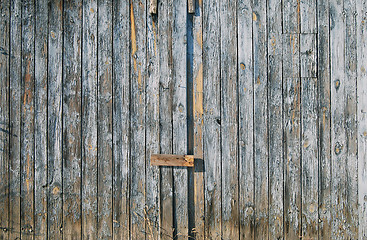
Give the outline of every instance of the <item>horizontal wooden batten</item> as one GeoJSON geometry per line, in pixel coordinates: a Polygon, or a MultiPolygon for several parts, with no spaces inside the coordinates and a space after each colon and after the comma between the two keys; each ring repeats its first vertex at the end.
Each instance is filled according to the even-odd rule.
{"type": "Polygon", "coordinates": [[[154,166],[177,166],[190,167],[194,167],[194,155],[182,155],[162,154],[152,154],[151,157],[151,165],[154,166]]]}

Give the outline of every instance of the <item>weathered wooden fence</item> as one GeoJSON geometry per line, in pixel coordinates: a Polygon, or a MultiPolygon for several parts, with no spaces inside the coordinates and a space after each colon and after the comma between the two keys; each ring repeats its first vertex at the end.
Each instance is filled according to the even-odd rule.
{"type": "Polygon", "coordinates": [[[0,239],[188,239],[294,239],[367,239],[367,0],[196,0],[194,14],[188,14],[186,1],[158,0],[157,15],[149,15],[149,2],[145,0],[86,0],[82,1],[56,0],[0,0],[0,239]],[[196,154],[195,169],[149,166],[151,153],[196,154]]]}

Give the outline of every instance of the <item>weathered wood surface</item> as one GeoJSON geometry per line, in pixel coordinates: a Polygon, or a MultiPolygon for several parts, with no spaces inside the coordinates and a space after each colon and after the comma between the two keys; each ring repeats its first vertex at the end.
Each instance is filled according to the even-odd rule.
{"type": "Polygon", "coordinates": [[[173,166],[190,167],[194,167],[194,156],[192,155],[182,155],[164,154],[152,154],[150,159],[152,167],[153,166],[173,166]]]}
{"type": "Polygon", "coordinates": [[[365,0],[300,1],[296,0],[242,1],[190,0],[177,2],[168,0],[156,1],[89,0],[83,1],[4,1],[0,3],[0,133],[0,239],[277,239],[367,239],[367,186],[366,165],[367,99],[366,16],[367,4],[365,0]],[[156,154],[195,155],[194,168],[170,166],[151,166],[150,155],[156,154]]]}

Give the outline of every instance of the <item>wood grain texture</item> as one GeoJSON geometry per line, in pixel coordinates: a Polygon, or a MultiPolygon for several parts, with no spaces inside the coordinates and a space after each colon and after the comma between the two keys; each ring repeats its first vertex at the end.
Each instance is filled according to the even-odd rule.
{"type": "Polygon", "coordinates": [[[120,0],[122,1],[115,0],[113,6],[113,21],[112,26],[113,30],[112,57],[113,65],[112,69],[113,73],[113,158],[113,239],[129,239],[130,233],[129,228],[130,224],[129,213],[129,183],[130,133],[130,123],[129,125],[130,115],[129,111],[130,107],[130,71],[129,67],[130,61],[130,49],[129,45],[130,33],[130,10],[128,1],[120,0]]]}
{"type": "Polygon", "coordinates": [[[367,27],[366,23],[367,19],[366,9],[367,11],[367,1],[363,0],[360,0],[356,2],[358,7],[357,10],[357,61],[357,100],[358,98],[357,106],[358,128],[358,169],[358,199],[359,205],[358,209],[359,215],[359,224],[358,237],[361,239],[367,239],[367,228],[362,226],[367,226],[367,114],[366,116],[367,108],[367,72],[366,74],[367,65],[367,27]]]}
{"type": "Polygon", "coordinates": [[[330,40],[329,33],[330,27],[329,16],[329,1],[318,1],[317,4],[318,18],[317,25],[317,61],[318,93],[318,103],[319,101],[318,110],[318,130],[319,152],[319,236],[318,234],[319,239],[330,239],[331,235],[331,190],[331,130],[330,132],[331,122],[330,113],[331,109],[330,94],[331,94],[330,83],[330,69],[329,60],[330,62],[329,47],[330,40]]]}
{"type": "MultiPolygon", "coordinates": [[[[160,153],[165,154],[172,154],[172,130],[172,116],[173,112],[172,105],[172,94],[173,90],[172,71],[172,3],[167,0],[162,0],[159,6],[158,13],[159,11],[161,17],[158,23],[158,34],[159,38],[158,49],[160,49],[159,60],[159,103],[160,101],[159,110],[160,114],[159,117],[160,127],[159,131],[160,141],[160,153]]],[[[173,215],[173,168],[163,167],[160,170],[160,211],[161,223],[160,236],[162,240],[167,239],[172,239],[174,230],[173,215]]]]}
{"type": "Polygon", "coordinates": [[[222,216],[221,211],[221,191],[222,187],[221,178],[221,125],[221,105],[220,64],[220,35],[215,33],[219,24],[219,2],[214,0],[203,1],[203,28],[207,30],[203,32],[203,49],[205,49],[203,53],[203,85],[206,87],[203,90],[204,120],[203,141],[204,148],[203,151],[205,174],[205,237],[208,239],[220,239],[222,226],[221,223],[222,216]]]}
{"type": "Polygon", "coordinates": [[[37,1],[35,7],[35,28],[39,30],[35,32],[35,97],[35,115],[34,126],[35,148],[35,188],[34,192],[35,196],[35,221],[34,225],[35,239],[47,239],[47,214],[48,210],[47,205],[47,178],[48,174],[47,167],[47,126],[47,101],[48,71],[47,73],[48,55],[48,8],[47,1],[37,1]]]}
{"type": "Polygon", "coordinates": [[[254,122],[253,102],[254,94],[253,69],[252,32],[253,24],[252,26],[253,16],[252,5],[246,1],[238,1],[237,5],[238,43],[238,60],[237,64],[238,74],[238,98],[239,130],[238,134],[239,148],[238,152],[239,156],[239,207],[240,221],[239,223],[240,239],[254,239],[254,215],[255,211],[254,200],[254,156],[253,145],[254,134],[253,130],[254,122]]]}
{"type": "Polygon", "coordinates": [[[151,157],[151,165],[154,166],[170,166],[189,167],[194,167],[194,155],[182,155],[162,154],[152,154],[151,157]]]}
{"type": "Polygon", "coordinates": [[[131,154],[130,158],[131,162],[130,171],[131,175],[130,204],[130,223],[131,239],[143,239],[145,236],[145,217],[144,213],[145,203],[145,125],[145,104],[146,76],[146,52],[145,48],[146,36],[146,3],[133,1],[130,4],[130,23],[131,27],[130,44],[131,51],[130,62],[130,69],[131,97],[130,110],[131,114],[130,118],[131,150],[131,154]]]}
{"type": "Polygon", "coordinates": [[[298,0],[299,7],[297,10],[299,15],[300,21],[300,32],[303,33],[317,33],[317,14],[316,16],[317,11],[316,0],[306,0],[308,1],[302,0],[298,0]]]}
{"type": "MultiPolygon", "coordinates": [[[[159,39],[158,32],[158,18],[154,15],[147,15],[147,54],[146,58],[147,64],[146,95],[146,107],[145,111],[146,117],[145,121],[146,129],[146,145],[145,154],[148,159],[151,154],[159,152],[159,104],[159,56],[160,52],[158,48],[158,43],[159,39]]],[[[144,211],[146,218],[146,240],[152,240],[159,239],[160,223],[159,208],[160,210],[160,201],[159,194],[160,190],[159,186],[160,182],[160,168],[150,166],[149,160],[147,160],[145,165],[146,169],[146,187],[145,191],[146,193],[145,197],[146,205],[144,211]]]]}
{"type": "Polygon", "coordinates": [[[82,123],[82,170],[81,174],[82,178],[82,239],[97,239],[97,214],[98,210],[97,201],[97,170],[98,158],[97,154],[98,150],[97,129],[97,100],[98,96],[97,89],[97,43],[97,18],[98,10],[97,1],[92,0],[83,2],[82,52],[82,107],[81,111],[82,123]]]}
{"type": "Polygon", "coordinates": [[[82,7],[81,3],[77,3],[70,1],[65,1],[63,6],[64,8],[64,26],[63,43],[64,47],[63,54],[63,239],[80,239],[82,236],[82,220],[81,203],[82,199],[81,192],[81,150],[81,85],[82,61],[81,57],[82,37],[82,7]],[[69,25],[70,21],[74,24],[69,25]]]}
{"type": "Polygon", "coordinates": [[[34,55],[34,45],[35,23],[34,19],[35,15],[34,2],[30,1],[22,4],[22,16],[22,58],[21,63],[22,71],[21,94],[21,122],[22,122],[20,130],[20,167],[21,175],[20,179],[21,199],[20,203],[21,209],[21,239],[33,239],[34,231],[34,142],[34,76],[34,66],[35,62],[34,55]]]}
{"type": "Polygon", "coordinates": [[[284,234],[283,202],[284,196],[284,173],[283,168],[284,164],[283,159],[283,98],[282,91],[283,81],[282,77],[283,75],[281,62],[283,61],[282,50],[282,42],[283,40],[281,27],[282,23],[281,15],[277,13],[281,12],[281,2],[277,1],[269,1],[267,10],[268,30],[268,104],[269,146],[269,239],[284,239],[284,234]]]}
{"type": "Polygon", "coordinates": [[[21,120],[20,116],[21,100],[21,40],[22,22],[21,24],[22,14],[21,1],[12,1],[10,7],[10,64],[9,68],[10,74],[10,127],[11,131],[10,138],[10,151],[9,155],[10,167],[10,180],[9,219],[9,239],[13,239],[20,238],[20,176],[21,176],[20,169],[20,130],[21,120]]]}
{"type": "Polygon", "coordinates": [[[112,145],[113,123],[112,112],[113,110],[112,99],[113,88],[112,83],[112,1],[98,1],[98,36],[97,45],[98,67],[98,107],[97,105],[98,113],[98,122],[97,124],[98,130],[97,134],[98,138],[98,150],[97,154],[98,158],[98,200],[98,221],[97,225],[98,237],[100,239],[112,239],[113,230],[112,225],[112,164],[112,156],[113,152],[112,145]]]}
{"type": "Polygon", "coordinates": [[[3,51],[0,57],[0,130],[0,187],[1,191],[0,198],[0,227],[3,229],[0,232],[0,238],[1,240],[9,238],[9,199],[10,201],[9,192],[10,181],[9,174],[9,150],[10,146],[9,143],[11,131],[10,127],[9,110],[9,89],[9,79],[10,75],[9,68],[9,54],[10,44],[9,40],[10,32],[10,1],[2,1],[0,4],[0,30],[3,34],[0,38],[0,46],[2,47],[3,51]]]}
{"type": "Polygon", "coordinates": [[[267,8],[265,2],[261,2],[253,1],[253,61],[254,107],[254,124],[253,128],[254,134],[254,182],[255,194],[254,198],[255,204],[255,239],[267,239],[269,235],[269,200],[268,196],[269,188],[269,174],[268,163],[269,159],[268,144],[269,144],[268,137],[268,77],[267,69],[268,71],[267,61],[268,57],[267,52],[267,16],[266,18],[267,8]]]}

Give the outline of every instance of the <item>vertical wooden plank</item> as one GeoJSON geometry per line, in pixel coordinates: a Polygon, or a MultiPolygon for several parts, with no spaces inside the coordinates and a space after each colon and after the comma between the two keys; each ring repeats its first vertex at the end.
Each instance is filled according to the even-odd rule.
{"type": "Polygon", "coordinates": [[[301,77],[310,77],[314,78],[317,77],[317,49],[316,40],[317,42],[316,35],[314,34],[300,34],[300,65],[301,77]]]}
{"type": "Polygon", "coordinates": [[[9,150],[10,146],[9,143],[11,131],[10,127],[9,110],[9,95],[10,91],[9,86],[9,53],[10,45],[9,41],[10,29],[10,1],[2,1],[0,4],[0,30],[3,34],[0,38],[0,46],[2,50],[0,57],[0,133],[0,186],[1,191],[0,198],[0,225],[2,229],[0,233],[0,240],[8,239],[9,235],[9,185],[9,150]]]}
{"type": "Polygon", "coordinates": [[[63,39],[64,43],[63,54],[63,239],[81,239],[82,224],[81,219],[81,70],[81,64],[82,13],[82,4],[70,1],[64,1],[64,30],[63,39]]]}
{"type": "MultiPolygon", "coordinates": [[[[159,98],[160,106],[159,104],[160,135],[160,153],[165,154],[172,153],[172,93],[173,89],[172,76],[172,27],[170,19],[172,18],[172,5],[171,1],[163,0],[159,5],[158,11],[160,15],[158,24],[159,40],[158,48],[160,53],[159,60],[160,81],[159,98]]],[[[172,168],[166,167],[161,167],[160,186],[160,202],[161,229],[160,233],[161,239],[173,239],[173,173],[172,168]]]]}
{"type": "Polygon", "coordinates": [[[57,1],[52,1],[49,6],[49,19],[48,51],[49,49],[48,75],[49,79],[48,84],[48,150],[48,181],[49,185],[48,200],[48,236],[52,239],[62,239],[62,219],[63,215],[62,210],[62,158],[62,58],[63,40],[62,36],[63,32],[63,5],[61,0],[57,1]]]}
{"type": "Polygon", "coordinates": [[[47,110],[47,87],[48,73],[47,71],[48,57],[48,5],[47,1],[37,1],[35,8],[35,23],[36,27],[35,38],[35,121],[35,170],[35,224],[34,229],[35,235],[35,239],[47,239],[47,189],[47,110]]]}
{"type": "Polygon", "coordinates": [[[316,13],[317,11],[316,0],[298,0],[299,4],[300,14],[299,12],[300,22],[300,32],[303,33],[317,33],[317,18],[316,13]]]}
{"type": "Polygon", "coordinates": [[[269,202],[268,195],[269,188],[268,181],[268,159],[268,119],[267,112],[268,108],[267,89],[267,68],[267,14],[267,9],[266,2],[261,2],[253,1],[253,66],[254,70],[253,74],[254,94],[254,160],[254,186],[255,194],[254,198],[255,204],[255,239],[268,239],[268,225],[269,221],[268,217],[268,206],[269,202]]]}
{"type": "MultiPolygon", "coordinates": [[[[282,2],[283,28],[283,33],[300,33],[301,15],[301,11],[300,13],[301,7],[301,0],[284,0],[282,2]]],[[[304,1],[303,3],[302,1],[302,5],[305,5],[304,1]]]]}
{"type": "Polygon", "coordinates": [[[282,71],[282,29],[281,8],[281,1],[269,1],[267,10],[268,20],[268,76],[268,96],[269,138],[269,239],[283,239],[284,226],[283,211],[284,176],[283,149],[283,105],[282,88],[283,84],[282,79],[283,72],[282,71]]]}
{"type": "Polygon", "coordinates": [[[97,132],[98,140],[98,165],[97,163],[98,170],[97,174],[98,178],[98,239],[112,239],[112,131],[113,133],[112,124],[112,1],[98,1],[98,47],[97,45],[98,53],[97,52],[98,60],[98,107],[97,105],[98,113],[98,134],[97,132]]]}
{"type": "Polygon", "coordinates": [[[23,2],[22,11],[22,60],[21,64],[22,68],[21,107],[21,133],[20,131],[21,141],[20,149],[21,171],[21,239],[33,239],[34,229],[34,39],[35,28],[34,13],[34,1],[23,2]]]}
{"type": "Polygon", "coordinates": [[[188,42],[188,52],[192,54],[192,67],[191,72],[188,73],[192,80],[193,87],[192,92],[192,97],[193,131],[193,152],[187,154],[193,154],[202,160],[197,160],[197,164],[193,170],[194,178],[194,207],[188,207],[195,210],[193,215],[194,221],[193,228],[188,230],[192,233],[189,235],[198,240],[203,240],[205,237],[205,218],[204,220],[205,212],[204,172],[203,151],[203,130],[204,126],[203,105],[203,33],[202,25],[203,19],[203,4],[202,0],[198,1],[194,1],[195,6],[194,9],[195,11],[191,18],[192,22],[192,50],[188,42]]]}
{"type": "Polygon", "coordinates": [[[253,18],[252,4],[246,1],[240,0],[237,4],[238,46],[238,60],[237,64],[238,74],[238,95],[239,107],[238,111],[239,117],[239,187],[240,238],[241,239],[254,239],[254,215],[255,211],[254,200],[255,191],[254,186],[254,159],[253,144],[254,136],[253,126],[254,122],[253,101],[254,94],[253,73],[252,31],[253,26],[252,22],[253,18]]]}
{"type": "Polygon", "coordinates": [[[331,202],[331,156],[330,121],[330,64],[329,46],[330,40],[329,33],[330,29],[329,14],[329,1],[317,1],[317,22],[318,26],[317,33],[317,68],[319,104],[318,117],[319,118],[318,125],[319,153],[319,232],[319,239],[330,239],[331,235],[331,216],[330,212],[331,202]]]}
{"type": "Polygon", "coordinates": [[[129,229],[129,176],[130,140],[130,111],[129,113],[130,105],[130,46],[129,40],[130,38],[130,14],[129,1],[121,0],[114,0],[113,5],[113,54],[113,106],[113,229],[113,239],[129,239],[130,234],[129,229]]]}
{"type": "Polygon", "coordinates": [[[83,2],[83,9],[82,66],[82,239],[97,239],[97,160],[97,143],[97,93],[97,37],[97,1],[91,0],[83,2]]]}
{"type": "MultiPolygon", "coordinates": [[[[187,142],[187,113],[186,90],[187,86],[186,63],[186,50],[187,46],[186,33],[186,29],[187,1],[178,1],[173,3],[172,44],[172,57],[173,69],[172,74],[173,84],[172,106],[173,128],[173,154],[187,154],[188,147],[187,142]]],[[[174,239],[185,239],[188,235],[188,183],[187,168],[173,168],[174,188],[173,205],[174,209],[174,239]]]]}
{"type": "Polygon", "coordinates": [[[143,239],[145,236],[145,221],[144,217],[145,197],[145,104],[146,54],[145,50],[146,36],[146,2],[142,2],[132,1],[130,7],[130,14],[131,34],[130,38],[131,50],[130,72],[131,86],[131,102],[130,106],[131,116],[130,120],[131,128],[131,167],[130,165],[131,177],[130,216],[131,220],[130,227],[132,239],[143,239]]]}
{"type": "MultiPolygon", "coordinates": [[[[302,237],[308,239],[318,239],[318,213],[317,209],[318,203],[318,156],[317,123],[317,78],[306,77],[301,79],[301,107],[302,111],[301,115],[302,135],[302,168],[301,172],[302,176],[302,237]]],[[[301,37],[301,42],[303,41],[301,37]]]]}
{"type": "Polygon", "coordinates": [[[10,76],[10,149],[9,157],[10,165],[10,174],[9,178],[10,184],[9,215],[9,229],[10,233],[9,238],[12,239],[20,238],[20,162],[20,132],[21,120],[20,116],[21,96],[21,40],[22,23],[21,20],[22,16],[21,5],[21,0],[17,1],[12,1],[10,7],[10,64],[9,68],[10,76]]]}
{"type": "Polygon", "coordinates": [[[218,33],[219,19],[219,2],[215,0],[203,1],[203,83],[205,90],[203,94],[204,116],[204,126],[203,135],[205,175],[205,237],[208,239],[221,239],[221,191],[222,187],[221,180],[221,130],[220,126],[221,120],[220,103],[221,99],[220,74],[220,43],[220,34],[218,33]]]}
{"type": "Polygon", "coordinates": [[[346,200],[346,219],[345,226],[346,230],[344,239],[358,239],[358,214],[359,216],[358,207],[358,164],[357,155],[358,151],[357,134],[357,88],[357,50],[356,7],[356,2],[352,0],[345,0],[343,12],[344,13],[346,26],[345,47],[344,51],[345,57],[345,98],[346,102],[344,103],[345,119],[346,141],[346,148],[347,153],[345,170],[346,170],[345,188],[346,200]]]}
{"type": "Polygon", "coordinates": [[[221,145],[222,153],[221,157],[222,161],[222,239],[239,239],[238,186],[238,120],[237,67],[237,38],[235,33],[237,32],[236,5],[236,1],[220,1],[220,21],[221,51],[220,55],[221,63],[220,67],[221,69],[221,145]]]}
{"type": "Polygon", "coordinates": [[[356,1],[357,7],[357,98],[358,100],[357,105],[358,127],[358,194],[359,206],[358,210],[359,214],[359,228],[358,233],[359,239],[367,239],[367,217],[367,83],[367,71],[366,73],[367,66],[367,1],[363,0],[356,1]]]}
{"type": "MultiPolygon", "coordinates": [[[[158,153],[159,151],[159,61],[158,40],[159,42],[158,33],[158,17],[155,15],[147,14],[147,65],[146,100],[146,108],[145,112],[146,116],[146,152],[145,154],[148,160],[151,154],[158,153]]],[[[150,161],[146,161],[146,186],[145,190],[146,194],[145,198],[146,204],[144,212],[146,219],[146,239],[151,240],[155,240],[159,239],[160,220],[159,213],[160,204],[159,197],[159,167],[154,166],[150,166],[150,161]]]]}
{"type": "Polygon", "coordinates": [[[301,143],[300,108],[300,88],[301,83],[299,77],[299,34],[283,34],[283,116],[284,138],[284,208],[284,224],[285,228],[284,230],[286,239],[294,239],[299,237],[301,233],[301,171],[301,151],[300,147],[301,143]]]}
{"type": "Polygon", "coordinates": [[[345,111],[344,106],[346,100],[345,97],[345,74],[344,70],[345,64],[345,54],[344,56],[346,31],[345,28],[345,18],[343,14],[343,1],[330,1],[330,48],[331,80],[331,132],[332,160],[331,164],[332,168],[332,218],[332,232],[331,239],[344,239],[345,234],[346,208],[346,194],[345,189],[346,173],[345,169],[346,165],[347,153],[345,121],[345,111]]]}

